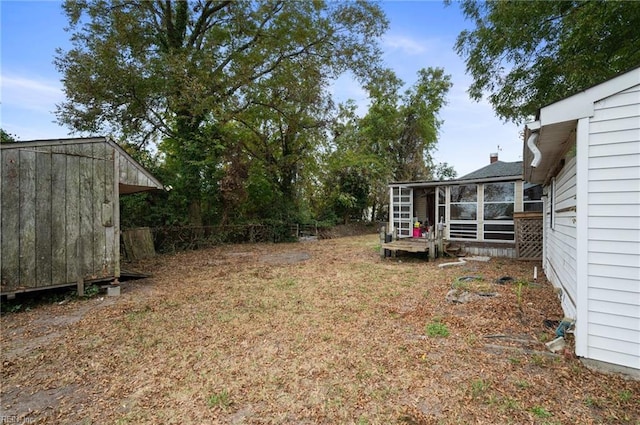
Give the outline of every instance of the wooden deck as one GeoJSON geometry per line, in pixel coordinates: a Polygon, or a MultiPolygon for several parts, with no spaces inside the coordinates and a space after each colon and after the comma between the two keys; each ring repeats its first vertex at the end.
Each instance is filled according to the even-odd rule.
{"type": "Polygon", "coordinates": [[[392,251],[398,251],[415,252],[413,253],[422,252],[429,252],[429,245],[428,238],[405,238],[394,241],[384,243],[380,246],[384,249],[392,251]]]}

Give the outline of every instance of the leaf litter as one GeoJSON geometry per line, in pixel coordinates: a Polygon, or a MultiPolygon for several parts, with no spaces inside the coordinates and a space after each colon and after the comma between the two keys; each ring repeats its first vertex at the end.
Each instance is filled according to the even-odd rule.
{"type": "Polygon", "coordinates": [[[61,305],[44,305],[28,312],[2,315],[2,416],[31,423],[81,424],[456,424],[460,423],[497,424],[636,424],[640,419],[640,382],[588,370],[573,354],[573,340],[560,356],[546,352],[544,343],[556,337],[548,324],[564,317],[556,293],[540,271],[536,282],[532,281],[534,263],[495,258],[487,262],[470,262],[455,268],[437,267],[451,259],[428,260],[412,256],[382,259],[377,251],[377,235],[360,235],[304,243],[233,245],[157,257],[131,265],[153,277],[122,283],[122,295],[116,298],[79,300],[61,305]],[[463,303],[446,301],[452,288],[485,295],[463,303]],[[427,329],[432,323],[445,332],[430,337],[427,329]]]}

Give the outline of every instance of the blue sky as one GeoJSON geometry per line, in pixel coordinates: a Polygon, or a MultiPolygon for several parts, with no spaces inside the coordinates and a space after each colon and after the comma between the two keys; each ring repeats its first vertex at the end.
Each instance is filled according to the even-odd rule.
{"type": "MultiPolygon", "coordinates": [[[[446,8],[441,1],[383,1],[381,5],[385,11],[390,22],[390,28],[381,41],[386,64],[408,85],[414,84],[419,69],[429,67],[442,67],[452,78],[453,86],[448,95],[448,104],[441,111],[441,117],[444,121],[435,157],[436,161],[452,164],[460,176],[487,165],[490,153],[497,152],[501,161],[520,161],[522,156],[521,127],[500,122],[486,101],[478,103],[470,100],[466,91],[472,80],[465,73],[465,64],[452,48],[460,31],[470,26],[455,3],[446,8]]],[[[68,34],[63,30],[67,23],[58,1],[14,1],[0,0],[0,40],[1,58],[0,127],[22,140],[49,139],[71,136],[67,129],[54,123],[55,104],[64,100],[60,77],[53,64],[55,48],[69,48],[68,34]]],[[[352,98],[361,106],[360,111],[366,111],[366,94],[350,78],[342,78],[334,85],[334,93],[338,101],[352,98]]]]}

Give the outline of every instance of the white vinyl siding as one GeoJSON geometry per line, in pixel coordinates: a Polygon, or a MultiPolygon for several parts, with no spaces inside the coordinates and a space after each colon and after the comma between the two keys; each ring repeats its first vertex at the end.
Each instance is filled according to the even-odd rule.
{"type": "Polygon", "coordinates": [[[546,220],[553,219],[554,223],[553,228],[545,228],[545,273],[554,285],[562,289],[561,303],[566,316],[576,319],[577,286],[576,277],[577,272],[576,257],[576,157],[566,159],[566,164],[555,179],[555,192],[548,197],[546,220]]]}
{"type": "Polygon", "coordinates": [[[593,359],[640,369],[640,129],[640,86],[636,86],[595,103],[594,114],[589,123],[588,179],[587,270],[588,282],[587,295],[587,333],[586,356],[593,359]]]}

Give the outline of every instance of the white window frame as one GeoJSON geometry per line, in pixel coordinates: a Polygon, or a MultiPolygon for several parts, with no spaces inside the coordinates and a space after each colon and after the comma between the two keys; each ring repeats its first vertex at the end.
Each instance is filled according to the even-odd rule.
{"type": "Polygon", "coordinates": [[[480,239],[478,238],[479,230],[479,213],[480,215],[479,207],[480,185],[476,184],[462,184],[456,185],[449,186],[448,197],[449,209],[448,213],[449,217],[449,238],[453,240],[469,241],[472,240],[476,241],[480,239]],[[475,186],[476,194],[476,199],[473,203],[468,201],[462,202],[453,202],[451,198],[454,187],[460,187],[463,186],[475,186]],[[451,216],[452,210],[455,205],[471,205],[471,204],[475,205],[476,209],[475,219],[471,220],[454,220],[451,216]],[[464,226],[462,225],[471,226],[475,226],[475,230],[461,229],[460,228],[456,229],[457,226],[464,226]],[[474,237],[458,237],[454,236],[454,232],[460,235],[466,234],[474,237]]]}
{"type": "Polygon", "coordinates": [[[482,227],[482,240],[489,242],[504,243],[502,242],[511,243],[515,242],[515,225],[513,217],[509,220],[487,220],[484,216],[484,210],[486,205],[497,204],[507,204],[511,203],[513,212],[515,212],[516,192],[516,186],[515,182],[491,182],[483,184],[482,199],[482,218],[483,222],[482,227]],[[498,185],[511,184],[512,190],[512,201],[488,201],[485,199],[487,186],[492,185],[498,185]],[[495,225],[508,226],[510,230],[486,230],[486,226],[495,225]],[[487,238],[487,236],[492,234],[503,234],[510,235],[511,239],[499,239],[487,238]]]}

